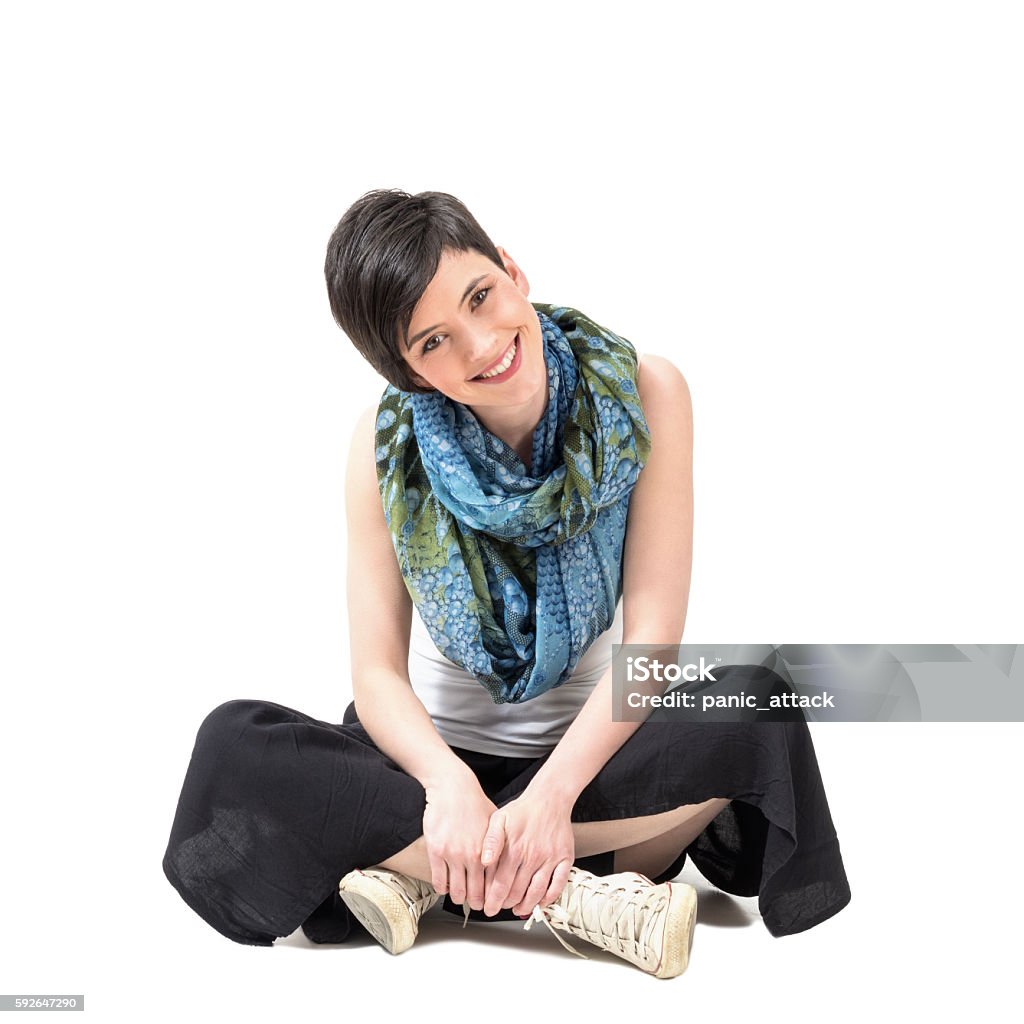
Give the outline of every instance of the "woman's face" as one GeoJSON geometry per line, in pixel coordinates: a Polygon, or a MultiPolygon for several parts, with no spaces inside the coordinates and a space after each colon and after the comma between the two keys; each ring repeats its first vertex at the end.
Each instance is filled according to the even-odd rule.
{"type": "Polygon", "coordinates": [[[406,349],[402,353],[419,385],[432,387],[455,401],[471,407],[536,407],[539,393],[547,394],[547,375],[540,324],[536,311],[528,299],[529,285],[525,275],[501,247],[497,248],[507,272],[476,251],[456,252],[445,250],[435,274],[415,308],[410,323],[406,349]]]}

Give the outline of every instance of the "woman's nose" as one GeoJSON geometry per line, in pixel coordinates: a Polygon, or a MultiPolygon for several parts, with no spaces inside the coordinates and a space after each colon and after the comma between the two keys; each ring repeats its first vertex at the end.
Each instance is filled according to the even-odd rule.
{"type": "Polygon", "coordinates": [[[489,330],[479,329],[471,333],[468,348],[470,359],[474,365],[481,365],[491,357],[496,358],[499,353],[497,351],[499,340],[496,333],[489,330]]]}

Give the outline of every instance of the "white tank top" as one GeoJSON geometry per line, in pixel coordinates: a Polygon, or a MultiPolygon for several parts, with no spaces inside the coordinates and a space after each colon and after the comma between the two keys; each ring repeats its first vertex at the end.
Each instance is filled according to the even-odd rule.
{"type": "Polygon", "coordinates": [[[613,644],[622,643],[622,605],[620,600],[610,628],[596,639],[580,660],[572,677],[560,686],[528,701],[517,703],[495,704],[485,688],[470,674],[444,657],[437,649],[417,611],[413,610],[410,640],[409,673],[413,689],[425,707],[440,735],[448,745],[494,755],[512,757],[541,757],[554,748],[574,719],[611,662],[613,644]]]}

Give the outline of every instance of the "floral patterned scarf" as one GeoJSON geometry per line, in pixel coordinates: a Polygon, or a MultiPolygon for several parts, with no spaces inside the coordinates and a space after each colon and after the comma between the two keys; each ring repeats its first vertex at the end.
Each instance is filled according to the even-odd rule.
{"type": "Polygon", "coordinates": [[[526,701],[568,680],[591,643],[610,626],[622,589],[622,557],[629,496],[650,453],[650,437],[636,387],[638,363],[633,345],[573,309],[533,303],[541,324],[549,387],[548,405],[533,434],[530,472],[513,449],[482,426],[471,409],[440,394],[405,393],[390,385],[381,396],[376,423],[376,467],[386,518],[407,588],[439,652],[477,678],[497,703],[526,701]]]}

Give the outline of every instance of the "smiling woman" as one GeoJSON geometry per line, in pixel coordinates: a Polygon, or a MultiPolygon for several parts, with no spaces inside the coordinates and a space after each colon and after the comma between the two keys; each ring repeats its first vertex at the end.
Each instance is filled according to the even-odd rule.
{"type": "Polygon", "coordinates": [[[658,978],[685,971],[694,931],[696,891],[675,879],[688,856],[713,885],[742,896],[757,893],[765,925],[774,936],[805,930],[835,915],[850,900],[849,888],[806,722],[687,723],[615,722],[611,716],[611,643],[678,645],[686,618],[692,551],[692,415],[688,385],[677,367],[568,307],[530,302],[527,275],[450,194],[370,192],[349,208],[330,238],[325,268],[331,309],[356,348],[390,383],[354,430],[347,473],[348,605],[354,702],[337,725],[267,701],[233,701],[214,710],[200,729],[164,860],[166,876],[202,918],[235,941],[264,945],[300,926],[316,942],[343,942],[352,928],[365,928],[394,954],[413,944],[421,915],[446,896],[446,908],[484,919],[518,915],[605,948],[658,978]]]}

